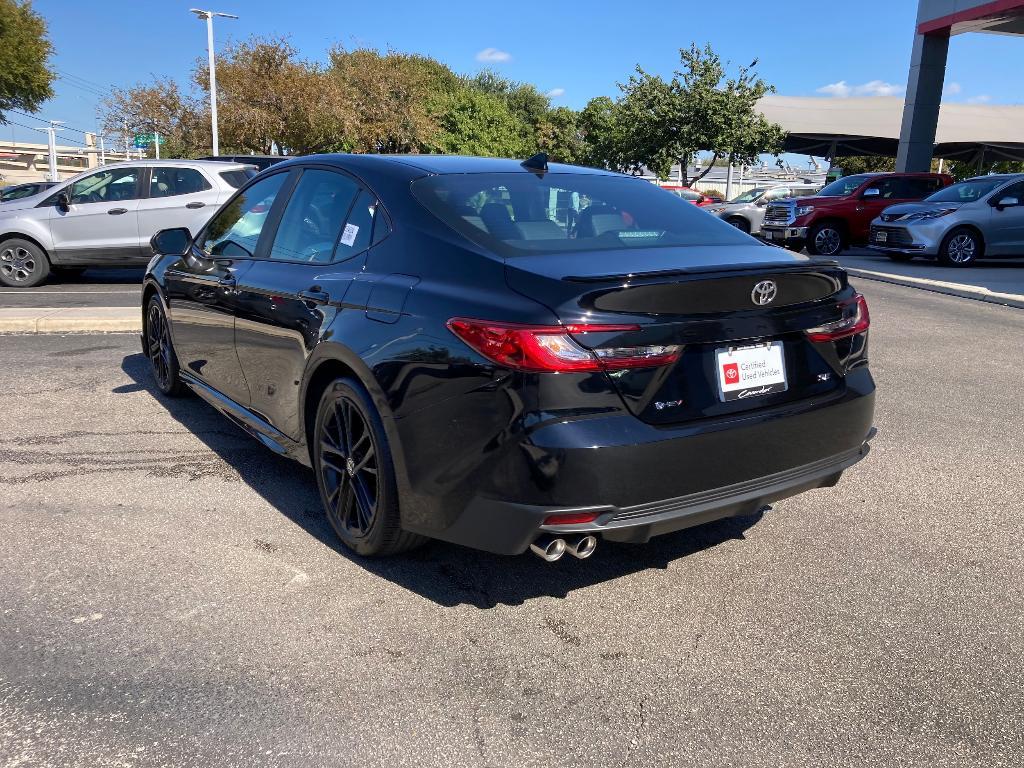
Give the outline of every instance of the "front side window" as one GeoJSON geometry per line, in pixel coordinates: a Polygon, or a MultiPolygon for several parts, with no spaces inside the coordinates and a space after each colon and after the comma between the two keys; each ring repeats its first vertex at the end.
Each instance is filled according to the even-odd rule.
{"type": "Polygon", "coordinates": [[[156,167],[152,169],[149,194],[150,198],[156,198],[192,194],[211,189],[211,186],[202,173],[193,168],[175,167],[156,167]]]}
{"type": "Polygon", "coordinates": [[[208,255],[230,257],[253,257],[259,238],[277,195],[287,177],[288,173],[277,173],[254,184],[236,196],[214,216],[205,229],[199,239],[201,249],[208,255]]]}
{"type": "Polygon", "coordinates": [[[359,189],[355,181],[349,177],[339,173],[317,169],[311,169],[303,172],[282,216],[269,256],[274,259],[318,263],[329,263],[332,259],[336,243],[344,243],[347,238],[342,226],[359,189]]]}
{"type": "Polygon", "coordinates": [[[885,177],[869,185],[866,189],[877,189],[879,192],[878,198],[883,200],[896,199],[905,199],[907,196],[905,190],[905,179],[897,177],[885,177]]]}
{"type": "Polygon", "coordinates": [[[989,194],[1005,182],[1005,179],[975,179],[954,184],[938,191],[926,198],[926,202],[948,202],[969,203],[977,200],[989,194]]]}
{"type": "Polygon", "coordinates": [[[767,190],[764,188],[755,188],[745,192],[734,198],[729,202],[734,203],[748,203],[753,202],[762,196],[767,190]]]}
{"type": "Polygon", "coordinates": [[[123,168],[111,167],[80,179],[72,184],[68,190],[71,204],[108,203],[136,199],[136,192],[139,168],[123,168]]]}
{"type": "Polygon", "coordinates": [[[531,173],[479,173],[429,176],[412,184],[413,195],[433,214],[465,236],[504,256],[532,253],[555,253],[593,250],[700,245],[743,245],[751,242],[749,237],[716,217],[709,216],[689,202],[646,181],[615,175],[572,173],[547,173],[539,177],[531,173]]]}

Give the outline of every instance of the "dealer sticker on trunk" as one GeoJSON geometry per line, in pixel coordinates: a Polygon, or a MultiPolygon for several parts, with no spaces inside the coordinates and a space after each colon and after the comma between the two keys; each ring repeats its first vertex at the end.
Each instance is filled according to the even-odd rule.
{"type": "Polygon", "coordinates": [[[723,401],[728,401],[753,398],[787,390],[787,385],[782,342],[741,347],[733,347],[716,350],[716,361],[720,396],[723,401]]]}

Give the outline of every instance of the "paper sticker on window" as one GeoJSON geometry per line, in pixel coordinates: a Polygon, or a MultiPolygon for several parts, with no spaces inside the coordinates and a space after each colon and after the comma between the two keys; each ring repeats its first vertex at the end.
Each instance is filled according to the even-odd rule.
{"type": "Polygon", "coordinates": [[[359,230],[358,226],[351,224],[346,224],[343,230],[340,242],[346,246],[352,246],[354,243],[359,230]]]}

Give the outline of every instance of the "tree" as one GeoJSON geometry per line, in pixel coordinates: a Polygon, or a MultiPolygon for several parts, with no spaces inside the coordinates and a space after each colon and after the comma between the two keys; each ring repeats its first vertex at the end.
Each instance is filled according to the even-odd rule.
{"type": "Polygon", "coordinates": [[[582,165],[624,172],[629,171],[629,164],[622,152],[626,143],[620,115],[620,105],[607,96],[601,96],[590,100],[578,117],[579,132],[582,144],[580,156],[577,161],[582,165]]]}
{"type": "Polygon", "coordinates": [[[30,112],[37,112],[42,103],[53,96],[52,84],[56,74],[50,69],[49,60],[52,53],[52,45],[48,38],[45,20],[33,10],[30,1],[0,0],[0,122],[7,122],[4,112],[14,109],[30,112]]]}
{"type": "Polygon", "coordinates": [[[740,67],[734,77],[727,77],[725,65],[709,44],[702,49],[693,44],[689,49],[680,49],[681,70],[675,71],[670,81],[648,73],[638,66],[626,84],[620,85],[622,96],[617,104],[621,146],[618,153],[629,168],[645,166],[664,179],[675,161],[683,168],[684,184],[697,181],[709,172],[719,159],[726,158],[731,162],[752,164],[760,153],[781,153],[784,134],[780,127],[765,120],[756,108],[756,101],[775,89],[752,72],[757,60],[745,67],[740,67]],[[699,175],[690,181],[685,170],[696,152],[710,152],[711,160],[699,175]]]}
{"type": "Polygon", "coordinates": [[[437,117],[440,130],[436,141],[427,150],[480,156],[505,157],[525,157],[532,153],[536,145],[532,132],[511,112],[506,104],[500,97],[468,87],[463,87],[448,95],[438,104],[440,110],[437,117]]]}
{"type": "Polygon", "coordinates": [[[151,85],[137,84],[131,88],[114,90],[102,103],[103,114],[102,123],[104,132],[113,135],[130,135],[141,133],[158,132],[165,141],[161,152],[168,157],[191,157],[204,154],[209,150],[211,139],[208,103],[195,95],[183,93],[177,83],[167,78],[157,80],[151,85]]]}
{"type": "Polygon", "coordinates": [[[579,164],[587,158],[587,149],[580,125],[580,114],[566,107],[558,107],[547,112],[541,119],[535,130],[537,148],[547,153],[551,161],[572,164],[579,164]]]}

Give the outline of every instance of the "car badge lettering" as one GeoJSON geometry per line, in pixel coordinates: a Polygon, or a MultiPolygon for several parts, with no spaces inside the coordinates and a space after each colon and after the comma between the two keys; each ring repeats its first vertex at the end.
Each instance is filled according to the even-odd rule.
{"type": "Polygon", "coordinates": [[[764,306],[769,304],[776,298],[778,289],[776,284],[770,280],[766,280],[760,282],[755,285],[751,293],[751,299],[754,304],[760,306],[764,306]]]}

